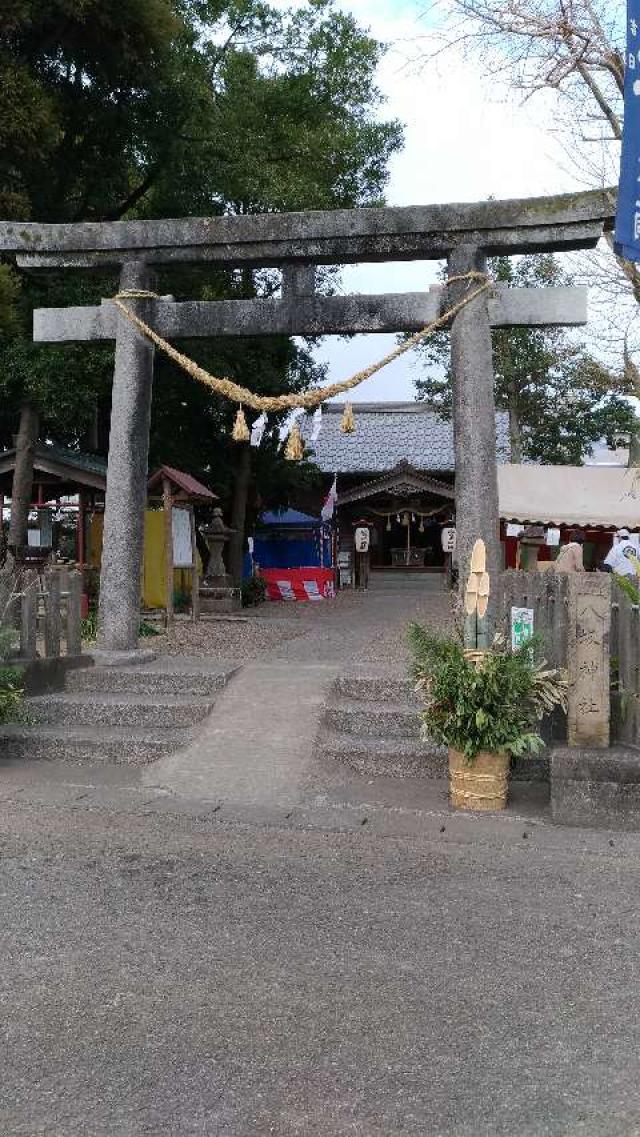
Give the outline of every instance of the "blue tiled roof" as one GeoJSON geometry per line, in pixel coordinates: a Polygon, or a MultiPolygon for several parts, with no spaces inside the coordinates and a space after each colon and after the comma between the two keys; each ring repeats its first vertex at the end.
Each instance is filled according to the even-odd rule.
{"type": "MultiPolygon", "coordinates": [[[[356,427],[355,434],[342,434],[340,427],[344,403],[327,403],[323,410],[322,430],[316,443],[311,442],[312,416],[304,416],[300,421],[301,430],[309,451],[309,457],[326,473],[379,473],[392,469],[404,460],[416,469],[434,472],[454,472],[453,424],[420,402],[353,404],[356,427]]],[[[509,462],[508,414],[496,413],[496,433],[499,463],[509,462]]]]}

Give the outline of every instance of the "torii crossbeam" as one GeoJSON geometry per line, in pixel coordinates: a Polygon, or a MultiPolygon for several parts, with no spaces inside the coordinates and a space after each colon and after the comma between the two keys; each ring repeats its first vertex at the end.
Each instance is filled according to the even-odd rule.
{"type": "MultiPolygon", "coordinates": [[[[120,289],[153,290],[153,265],[192,262],[283,268],[282,299],[175,303],[171,298],[129,301],[130,307],[166,339],[277,334],[312,336],[366,332],[416,331],[463,295],[464,282],[416,293],[375,296],[322,297],[315,293],[315,265],[447,258],[450,277],[485,270],[487,256],[591,248],[613,223],[610,193],[596,191],[555,197],[466,204],[176,220],[66,224],[0,223],[0,252],[15,254],[19,265],[33,269],[121,266],[120,289]]],[[[115,339],[116,347],[100,596],[100,647],[107,652],[128,654],[138,646],[139,597],[154,349],[107,300],[94,307],[35,310],[34,338],[38,343],[115,339]]],[[[488,549],[488,569],[493,576],[500,567],[491,327],[580,325],[586,323],[586,291],[578,288],[513,289],[497,287],[464,307],[451,323],[456,469],[456,510],[460,559],[464,565],[473,540],[482,536],[488,549]]]]}

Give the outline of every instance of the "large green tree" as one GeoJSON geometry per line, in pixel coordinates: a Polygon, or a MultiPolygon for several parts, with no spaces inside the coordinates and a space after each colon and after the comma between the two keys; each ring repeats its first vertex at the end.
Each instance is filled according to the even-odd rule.
{"type": "MultiPolygon", "coordinates": [[[[595,443],[603,437],[612,440],[619,436],[631,433],[636,417],[625,396],[633,392],[625,373],[615,374],[592,356],[563,329],[514,327],[492,330],[496,407],[509,415],[511,461],[518,462],[529,459],[551,464],[581,464],[595,443]]],[[[448,333],[442,332],[426,341],[421,351],[426,373],[415,382],[419,398],[429,402],[444,415],[451,415],[451,382],[448,333]]],[[[488,265],[493,278],[512,287],[541,287],[570,283],[554,256],[540,255],[518,258],[493,258],[488,265]]]]}
{"type": "MultiPolygon", "coordinates": [[[[378,204],[382,200],[389,157],[402,142],[398,124],[381,120],[375,74],[382,47],[327,0],[311,0],[286,10],[253,0],[137,0],[123,5],[119,0],[10,0],[8,16],[0,32],[0,215],[60,221],[214,214],[378,204]]],[[[110,348],[34,348],[30,341],[30,314],[35,305],[95,302],[116,290],[116,279],[70,274],[19,278],[5,264],[0,282],[0,433],[5,441],[14,429],[19,405],[36,406],[45,435],[77,443],[94,425],[108,423],[110,348]]],[[[162,360],[158,362],[152,433],[152,460],[171,458],[225,489],[231,457],[228,436],[232,410],[162,360]]],[[[296,389],[318,376],[305,350],[287,339],[188,344],[202,365],[264,391],[296,389]]],[[[277,274],[184,269],[162,274],[161,288],[181,298],[266,294],[277,287],[277,274]]]]}

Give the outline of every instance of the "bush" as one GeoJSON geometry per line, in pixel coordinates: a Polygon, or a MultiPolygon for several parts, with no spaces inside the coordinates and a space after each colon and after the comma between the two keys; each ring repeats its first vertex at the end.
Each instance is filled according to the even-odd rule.
{"type": "Polygon", "coordinates": [[[92,642],[97,639],[98,619],[97,610],[90,610],[86,618],[81,622],[81,635],[83,641],[92,642]]]}
{"type": "MultiPolygon", "coordinates": [[[[96,641],[98,632],[98,614],[96,610],[90,610],[88,616],[82,621],[81,628],[82,639],[88,642],[92,642],[96,641]]],[[[139,631],[140,637],[150,637],[159,635],[160,631],[153,624],[143,619],[140,624],[139,631]]]]}
{"type": "Polygon", "coordinates": [[[161,634],[160,629],[152,623],[146,620],[142,620],[139,627],[139,636],[142,638],[148,638],[158,636],[161,634]]]}
{"type": "Polygon", "coordinates": [[[266,582],[263,577],[256,575],[243,582],[241,593],[242,603],[243,607],[257,606],[266,600],[267,590],[266,582]]]}
{"type": "Polygon", "coordinates": [[[17,632],[12,628],[0,625],[0,662],[8,659],[17,642],[17,632]]]}
{"type": "Polygon", "coordinates": [[[3,724],[17,717],[24,697],[23,674],[19,668],[0,666],[0,724],[3,724]]]}
{"type": "Polygon", "coordinates": [[[438,743],[460,751],[472,762],[481,751],[517,756],[529,751],[540,751],[544,743],[533,727],[557,706],[566,707],[567,678],[563,673],[545,669],[544,661],[537,661],[538,643],[534,639],[518,652],[495,650],[468,655],[461,644],[431,635],[418,625],[411,625],[410,640],[414,657],[413,672],[417,690],[424,700],[423,724],[428,736],[438,743]]]}

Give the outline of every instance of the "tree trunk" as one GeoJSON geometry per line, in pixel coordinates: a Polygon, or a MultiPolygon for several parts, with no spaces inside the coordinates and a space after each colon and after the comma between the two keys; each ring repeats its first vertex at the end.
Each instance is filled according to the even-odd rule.
{"type": "Polygon", "coordinates": [[[39,416],[35,408],[30,403],[24,403],[21,409],[19,429],[16,446],[16,460],[12,488],[12,499],[9,535],[9,545],[27,545],[28,519],[33,495],[34,459],[39,430],[39,416]]]}
{"type": "Polygon", "coordinates": [[[523,460],[523,449],[521,425],[518,412],[515,406],[511,405],[509,409],[510,460],[511,463],[517,464],[521,464],[523,460]]]}
{"type": "Polygon", "coordinates": [[[233,586],[237,588],[242,586],[246,515],[251,473],[251,458],[250,443],[237,443],[237,453],[235,474],[234,493],[230,526],[236,531],[231,535],[229,542],[229,573],[232,578],[233,586]]]}
{"type": "Polygon", "coordinates": [[[630,436],[629,443],[628,468],[636,468],[640,467],[640,420],[636,418],[633,431],[630,436]]]}

